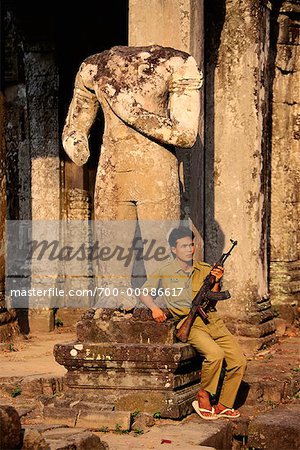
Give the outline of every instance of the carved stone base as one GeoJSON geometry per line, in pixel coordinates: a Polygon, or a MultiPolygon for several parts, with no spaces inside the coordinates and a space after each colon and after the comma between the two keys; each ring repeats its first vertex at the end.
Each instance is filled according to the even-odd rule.
{"type": "MultiPolygon", "coordinates": [[[[112,411],[132,411],[139,410],[153,414],[158,411],[162,417],[171,418],[181,418],[192,411],[191,403],[195,398],[199,388],[201,359],[189,344],[175,343],[174,332],[174,320],[169,320],[161,324],[155,323],[153,319],[149,320],[149,315],[142,310],[133,314],[122,314],[117,312],[107,311],[96,319],[83,320],[77,325],[78,342],[63,344],[57,344],[54,348],[54,355],[57,362],[65,366],[68,371],[65,377],[65,399],[56,399],[57,405],[66,408],[66,402],[70,404],[86,402],[97,411],[105,406],[112,411]]],[[[46,413],[51,414],[51,410],[46,413]]]]}

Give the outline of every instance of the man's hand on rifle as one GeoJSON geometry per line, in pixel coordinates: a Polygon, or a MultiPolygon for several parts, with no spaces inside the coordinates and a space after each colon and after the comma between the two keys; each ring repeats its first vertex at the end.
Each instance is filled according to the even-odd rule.
{"type": "Polygon", "coordinates": [[[224,271],[224,267],[220,266],[215,267],[217,268],[212,269],[211,274],[215,276],[216,280],[216,282],[221,281],[219,280],[223,277],[224,271]]]}
{"type": "Polygon", "coordinates": [[[222,266],[218,266],[211,270],[211,275],[215,276],[216,282],[212,290],[213,291],[215,292],[220,291],[220,281],[223,276],[224,272],[224,267],[222,266]]]}

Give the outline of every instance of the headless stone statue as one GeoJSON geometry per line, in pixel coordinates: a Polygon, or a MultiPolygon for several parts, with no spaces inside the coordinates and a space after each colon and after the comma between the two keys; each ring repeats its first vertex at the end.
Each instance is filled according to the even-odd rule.
{"type": "MultiPolygon", "coordinates": [[[[63,133],[63,144],[65,150],[73,162],[80,166],[87,162],[89,155],[88,136],[99,107],[103,109],[105,124],[104,133],[96,179],[94,201],[94,217],[96,221],[139,221],[143,238],[148,238],[149,230],[143,224],[148,221],[180,220],[180,197],[178,167],[174,146],[188,148],[193,146],[197,137],[199,110],[199,90],[202,84],[202,78],[193,57],[186,53],[172,48],[156,46],[132,47],[119,46],[87,58],[82,64],[76,77],[74,92],[63,133]]],[[[133,230],[128,235],[135,234],[133,230]]],[[[132,266],[126,269],[132,270],[132,266]]]]}

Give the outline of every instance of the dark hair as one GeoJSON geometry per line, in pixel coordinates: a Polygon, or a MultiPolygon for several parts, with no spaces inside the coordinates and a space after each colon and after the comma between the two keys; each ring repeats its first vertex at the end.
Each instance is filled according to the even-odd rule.
{"type": "Polygon", "coordinates": [[[186,237],[191,237],[192,241],[194,238],[194,234],[190,228],[183,226],[179,226],[178,228],[174,228],[171,232],[169,236],[168,240],[170,247],[176,247],[177,240],[186,237]]]}

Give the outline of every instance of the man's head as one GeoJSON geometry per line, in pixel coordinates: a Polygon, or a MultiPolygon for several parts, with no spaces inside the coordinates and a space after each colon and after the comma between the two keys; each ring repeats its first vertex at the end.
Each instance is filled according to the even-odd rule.
{"type": "Polygon", "coordinates": [[[187,262],[192,261],[194,252],[194,235],[192,231],[188,227],[180,226],[180,227],[173,229],[170,234],[168,240],[173,256],[183,262],[187,262]]]}

